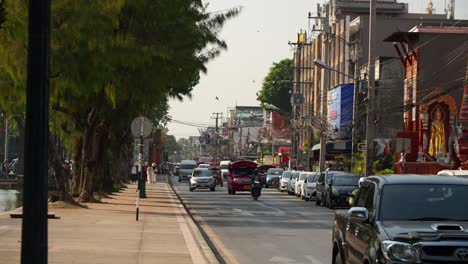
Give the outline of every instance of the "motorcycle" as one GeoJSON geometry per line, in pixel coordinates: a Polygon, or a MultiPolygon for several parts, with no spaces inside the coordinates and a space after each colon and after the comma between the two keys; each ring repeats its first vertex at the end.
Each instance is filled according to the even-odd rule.
{"type": "Polygon", "coordinates": [[[258,200],[258,196],[259,198],[261,195],[262,184],[261,184],[260,180],[254,180],[252,184],[251,192],[251,196],[252,196],[254,200],[258,200]]]}

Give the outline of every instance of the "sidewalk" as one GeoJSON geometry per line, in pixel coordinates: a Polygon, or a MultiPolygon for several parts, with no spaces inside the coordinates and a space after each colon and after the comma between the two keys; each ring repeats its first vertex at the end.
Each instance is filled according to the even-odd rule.
{"type": "MultiPolygon", "coordinates": [[[[129,184],[127,189],[103,199],[103,203],[87,203],[88,209],[52,209],[60,219],[49,219],[49,263],[117,264],[176,263],[218,263],[216,259],[192,221],[176,197],[168,183],[162,182],[151,185],[147,185],[147,199],[140,199],[140,215],[138,223],[135,218],[136,184],[129,184]]],[[[21,219],[10,219],[8,214],[2,214],[0,218],[0,264],[20,263],[21,235],[21,219]]],[[[157,176],[162,180],[165,176],[157,176]]]]}

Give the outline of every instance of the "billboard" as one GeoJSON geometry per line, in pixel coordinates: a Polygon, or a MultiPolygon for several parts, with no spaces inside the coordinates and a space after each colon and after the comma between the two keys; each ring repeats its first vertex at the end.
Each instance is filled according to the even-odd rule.
{"type": "Polygon", "coordinates": [[[329,103],[328,108],[328,112],[329,134],[332,139],[351,139],[352,124],[353,112],[353,108],[354,86],[351,84],[346,84],[344,85],[340,85],[336,87],[328,92],[329,103]]]}

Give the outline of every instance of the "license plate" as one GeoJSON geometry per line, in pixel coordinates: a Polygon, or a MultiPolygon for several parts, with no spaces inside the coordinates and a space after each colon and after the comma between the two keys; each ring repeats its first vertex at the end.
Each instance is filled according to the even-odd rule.
{"type": "Polygon", "coordinates": [[[250,190],[251,188],[251,186],[244,186],[244,188],[243,186],[244,190],[250,190]]]}

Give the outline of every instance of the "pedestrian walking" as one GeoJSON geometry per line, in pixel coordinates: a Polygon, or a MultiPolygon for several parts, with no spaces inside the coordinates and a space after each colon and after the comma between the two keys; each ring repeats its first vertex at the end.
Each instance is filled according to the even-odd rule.
{"type": "Polygon", "coordinates": [[[138,177],[138,173],[137,166],[135,165],[133,165],[131,171],[130,180],[131,178],[132,183],[135,183],[137,181],[138,177]]]}
{"type": "Polygon", "coordinates": [[[148,183],[156,183],[156,174],[157,172],[156,163],[152,163],[147,169],[147,179],[148,183]]]}

